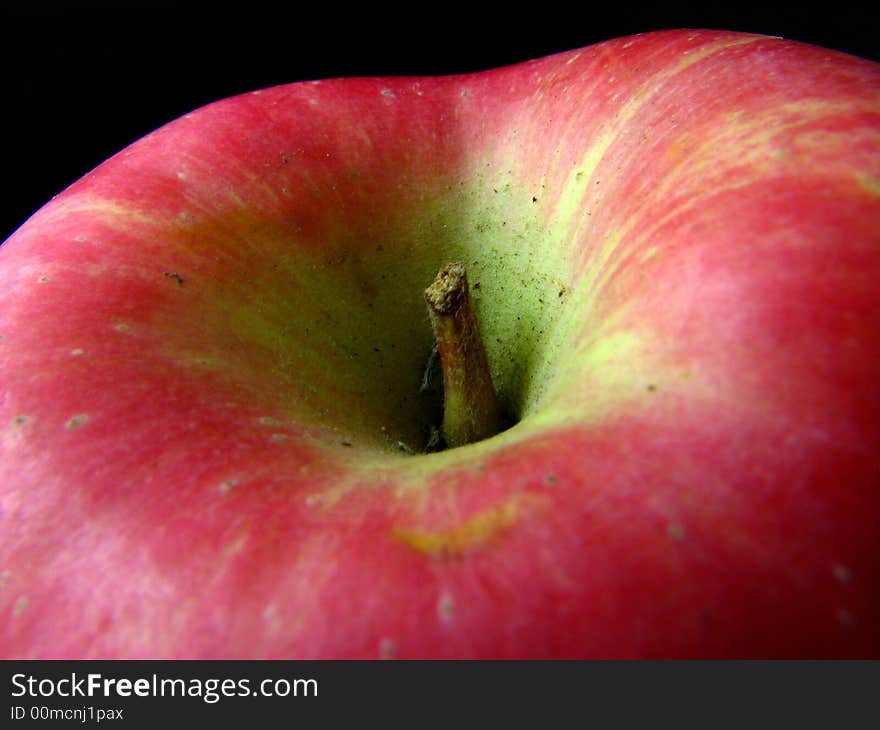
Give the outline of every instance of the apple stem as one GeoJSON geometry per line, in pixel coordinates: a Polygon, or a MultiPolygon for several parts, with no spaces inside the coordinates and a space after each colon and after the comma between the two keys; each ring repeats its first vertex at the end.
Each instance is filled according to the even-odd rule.
{"type": "Polygon", "coordinates": [[[443,267],[425,294],[431,320],[439,351],[443,375],[444,407],[442,430],[447,447],[452,448],[487,438],[503,429],[503,418],[492,381],[485,349],[479,332],[464,265],[456,262],[443,267]]]}

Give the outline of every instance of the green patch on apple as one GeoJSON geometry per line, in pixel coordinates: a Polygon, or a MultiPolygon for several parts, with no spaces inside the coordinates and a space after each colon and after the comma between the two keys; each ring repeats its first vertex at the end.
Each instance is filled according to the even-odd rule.
{"type": "MultiPolygon", "coordinates": [[[[406,190],[399,203],[384,201],[393,211],[390,221],[382,221],[384,212],[364,213],[372,227],[335,227],[320,242],[299,240],[296,232],[263,228],[253,235],[247,222],[235,216],[231,247],[225,252],[195,224],[185,231],[185,241],[209,240],[208,255],[258,261],[260,249],[291,250],[290,254],[268,258],[266,267],[250,267],[237,283],[200,276],[195,260],[178,276],[187,282],[186,290],[175,285],[168,295],[186,297],[191,303],[188,313],[195,330],[179,331],[165,342],[166,355],[189,368],[193,355],[181,354],[197,336],[203,347],[196,359],[203,364],[240,378],[243,357],[250,355],[264,370],[252,378],[278,413],[289,419],[321,425],[345,434],[355,448],[373,450],[395,458],[424,451],[431,426],[437,422],[442,401],[419,394],[419,384],[434,341],[421,292],[445,260],[466,261],[482,333],[492,366],[492,374],[505,409],[514,419],[534,410],[551,372],[560,366],[543,352],[550,341],[566,341],[575,322],[562,316],[568,299],[557,296],[567,268],[558,242],[551,239],[537,213],[528,203],[530,191],[515,189],[505,171],[492,178],[482,163],[473,179],[438,184],[435,191],[420,190],[414,203],[406,190]]],[[[190,246],[188,256],[198,255],[198,249],[190,246]]]]}

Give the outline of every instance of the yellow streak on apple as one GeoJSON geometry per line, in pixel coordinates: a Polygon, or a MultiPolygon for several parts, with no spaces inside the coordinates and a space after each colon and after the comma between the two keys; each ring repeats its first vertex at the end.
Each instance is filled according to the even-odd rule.
{"type": "Polygon", "coordinates": [[[859,174],[857,177],[858,182],[862,188],[866,190],[870,194],[877,197],[880,197],[880,178],[876,178],[865,174],[859,174]]]}
{"type": "Polygon", "coordinates": [[[478,513],[448,529],[435,531],[424,531],[416,529],[396,528],[393,532],[393,537],[419,552],[438,558],[448,559],[459,558],[484,548],[503,535],[523,518],[550,504],[549,498],[532,494],[530,495],[514,495],[478,513]]]}

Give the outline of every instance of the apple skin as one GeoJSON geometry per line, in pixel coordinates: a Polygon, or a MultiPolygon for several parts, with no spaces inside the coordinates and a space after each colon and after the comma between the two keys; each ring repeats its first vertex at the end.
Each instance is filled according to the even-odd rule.
{"type": "Polygon", "coordinates": [[[334,80],[283,86],[228,99],[185,115],[122,151],[49,202],[0,247],[0,655],[9,658],[204,658],[879,657],[880,637],[880,67],[862,59],[781,39],[711,31],[668,31],[625,38],[503,69],[456,77],[334,80]],[[417,392],[432,340],[421,293],[441,265],[454,258],[466,260],[497,389],[517,424],[490,440],[439,453],[409,454],[437,410],[417,392]]]}

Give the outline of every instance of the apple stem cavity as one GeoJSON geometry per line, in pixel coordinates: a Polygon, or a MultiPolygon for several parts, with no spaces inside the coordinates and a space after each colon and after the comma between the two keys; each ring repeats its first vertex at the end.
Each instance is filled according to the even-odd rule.
{"type": "Polygon", "coordinates": [[[452,448],[488,438],[501,431],[504,425],[503,417],[492,381],[485,349],[479,330],[469,290],[467,275],[463,263],[453,262],[442,267],[434,281],[424,292],[439,352],[443,377],[444,402],[442,432],[447,447],[452,448]]]}

